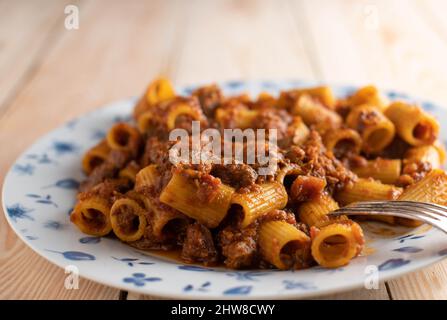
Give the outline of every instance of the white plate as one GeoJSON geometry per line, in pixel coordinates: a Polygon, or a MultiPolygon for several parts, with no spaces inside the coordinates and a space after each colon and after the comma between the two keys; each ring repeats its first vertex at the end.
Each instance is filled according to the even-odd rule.
{"type": "MultiPolygon", "coordinates": [[[[140,252],[114,239],[91,237],[83,234],[69,222],[69,213],[75,202],[76,189],[83,176],[80,163],[83,153],[101,139],[109,127],[116,121],[129,120],[136,99],[126,99],[97,110],[70,122],[40,139],[20,156],[6,176],[3,191],[3,206],[8,222],[21,239],[36,252],[53,263],[64,268],[71,264],[79,269],[80,275],[88,279],[125,290],[158,296],[185,298],[299,298],[337,292],[363,286],[377,277],[381,281],[424,267],[447,257],[447,237],[439,231],[425,226],[414,229],[394,228],[375,223],[364,224],[368,241],[367,255],[354,259],[347,267],[335,269],[316,267],[301,271],[251,270],[239,271],[221,268],[210,268],[188,265],[140,252]],[[375,232],[382,228],[391,234],[384,236],[384,231],[375,232]]],[[[225,94],[234,94],[246,91],[254,95],[262,91],[277,93],[281,89],[316,84],[297,81],[274,82],[270,81],[254,82],[230,82],[222,84],[225,94]]],[[[384,92],[391,99],[400,98],[418,102],[439,120],[444,129],[442,137],[446,142],[447,113],[434,104],[391,91],[384,92]]],[[[353,91],[353,86],[334,86],[337,96],[343,96],[353,91]]],[[[186,95],[192,88],[179,88],[179,92],[186,95]]]]}

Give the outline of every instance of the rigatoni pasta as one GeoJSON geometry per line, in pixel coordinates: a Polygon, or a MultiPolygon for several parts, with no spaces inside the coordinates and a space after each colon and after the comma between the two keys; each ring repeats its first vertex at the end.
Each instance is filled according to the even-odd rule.
{"type": "Polygon", "coordinates": [[[258,218],[267,213],[276,209],[281,209],[285,207],[288,199],[286,190],[283,185],[276,182],[262,184],[252,192],[242,194],[238,193],[233,194],[231,200],[231,205],[236,205],[241,207],[243,215],[241,225],[245,227],[254,222],[258,218]]]}
{"type": "Polygon", "coordinates": [[[295,269],[301,269],[307,267],[308,256],[310,256],[310,239],[306,234],[290,224],[282,221],[271,221],[262,224],[259,231],[259,243],[261,255],[269,262],[279,269],[289,269],[293,267],[295,269]]]}
{"type": "Polygon", "coordinates": [[[217,227],[221,221],[225,218],[227,212],[231,204],[234,189],[221,183],[219,179],[202,180],[199,172],[176,173],[176,171],[164,189],[160,196],[160,201],[165,204],[182,212],[186,215],[200,222],[210,228],[217,227]]]}
{"type": "Polygon", "coordinates": [[[110,148],[106,140],[103,140],[95,146],[86,152],[82,160],[82,167],[84,172],[88,175],[97,167],[104,163],[107,159],[110,152],[110,148]]]}
{"type": "Polygon", "coordinates": [[[395,134],[395,129],[394,125],[377,107],[368,105],[361,105],[353,109],[347,116],[346,121],[347,126],[358,131],[363,139],[363,150],[367,153],[375,154],[381,151],[393,141],[395,134]]]}
{"type": "Polygon", "coordinates": [[[136,241],[143,236],[147,223],[144,210],[136,201],[129,198],[122,198],[115,201],[110,212],[110,219],[112,228],[116,236],[123,241],[128,242],[136,241]]]}
{"type": "Polygon", "coordinates": [[[298,212],[300,220],[310,227],[315,226],[319,226],[327,223],[331,220],[327,217],[329,213],[338,209],[339,207],[338,203],[328,194],[325,194],[316,200],[304,202],[298,209],[298,212]]]}
{"type": "Polygon", "coordinates": [[[311,249],[312,255],[319,265],[326,267],[333,268],[344,266],[349,263],[351,259],[352,259],[359,254],[364,244],[363,233],[359,225],[349,220],[345,222],[338,222],[327,225],[313,232],[311,249]]]}
{"type": "Polygon", "coordinates": [[[104,236],[110,233],[112,226],[110,220],[110,208],[109,201],[97,196],[93,196],[78,202],[73,211],[70,217],[71,221],[83,232],[90,235],[99,236],[104,236]]]}
{"type": "Polygon", "coordinates": [[[360,177],[365,178],[372,178],[381,182],[385,184],[395,184],[398,180],[401,174],[402,170],[402,159],[385,159],[380,157],[373,160],[364,161],[359,164],[351,166],[351,170],[355,173],[360,177]]]}
{"type": "Polygon", "coordinates": [[[439,125],[435,118],[422,110],[420,107],[402,102],[394,102],[386,109],[385,114],[394,124],[398,135],[405,141],[411,145],[417,146],[433,144],[436,140],[439,134],[439,125]]]}
{"type": "MultiPolygon", "coordinates": [[[[254,100],[245,93],[229,97],[215,84],[194,88],[188,96],[178,96],[168,79],[159,78],[151,83],[135,105],[132,123],[115,123],[109,130],[105,138],[86,152],[82,160],[82,168],[87,177],[80,187],[77,201],[70,218],[81,232],[95,236],[112,236],[139,250],[176,250],[185,263],[222,264],[231,269],[252,268],[301,269],[318,265],[328,268],[344,266],[361,253],[364,243],[364,236],[360,225],[344,216],[335,218],[329,214],[338,208],[358,201],[385,200],[421,201],[447,205],[447,174],[440,169],[446,158],[445,150],[439,139],[439,125],[434,118],[412,104],[386,101],[375,86],[363,87],[346,97],[335,97],[330,87],[295,88],[282,92],[277,96],[262,91],[254,100]],[[188,150],[185,160],[173,161],[180,142],[182,147],[200,147],[188,150]],[[249,150],[256,153],[255,161],[250,161],[249,150]],[[209,158],[203,157],[203,150],[214,155],[209,158]],[[243,137],[224,134],[239,132],[243,137]],[[171,133],[177,137],[171,141],[171,133]]],[[[417,221],[387,216],[374,216],[367,219],[413,227],[421,224],[417,221]]]]}

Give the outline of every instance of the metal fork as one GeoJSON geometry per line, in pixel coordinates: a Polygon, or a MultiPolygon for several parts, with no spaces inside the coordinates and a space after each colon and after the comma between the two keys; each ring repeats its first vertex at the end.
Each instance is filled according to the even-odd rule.
{"type": "Polygon", "coordinates": [[[405,218],[420,220],[440,229],[445,233],[447,233],[447,207],[431,203],[411,201],[368,201],[364,202],[357,202],[341,208],[330,213],[331,216],[350,215],[360,215],[364,216],[371,215],[395,216],[405,218]]]}

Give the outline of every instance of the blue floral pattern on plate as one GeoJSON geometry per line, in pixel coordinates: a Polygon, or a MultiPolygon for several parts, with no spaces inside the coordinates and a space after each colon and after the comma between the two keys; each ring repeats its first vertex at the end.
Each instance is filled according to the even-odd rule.
{"type": "MultiPolygon", "coordinates": [[[[296,298],[312,296],[363,285],[366,267],[373,265],[378,267],[383,280],[435,262],[447,257],[447,238],[435,229],[403,230],[401,234],[391,238],[382,238],[371,233],[365,233],[376,252],[357,258],[346,267],[335,269],[315,268],[295,271],[261,270],[231,270],[220,267],[211,267],[179,264],[179,262],[143,254],[138,258],[133,257],[137,251],[118,241],[107,237],[102,238],[88,236],[78,231],[68,220],[76,198],[76,190],[83,177],[81,167],[81,156],[89,148],[103,138],[108,127],[116,122],[131,121],[132,109],[138,98],[130,98],[97,110],[70,122],[40,139],[15,162],[5,179],[3,193],[4,210],[8,221],[16,232],[32,249],[61,267],[71,263],[80,263],[81,276],[125,289],[158,296],[198,298],[233,298],[238,297],[263,298],[296,298]]],[[[254,97],[263,90],[276,94],[279,90],[296,86],[306,87],[319,84],[299,80],[283,81],[265,81],[256,82],[233,81],[222,85],[225,94],[238,94],[246,91],[254,97]]],[[[447,142],[447,113],[434,103],[413,98],[406,94],[388,90],[385,95],[392,98],[401,98],[419,103],[442,122],[442,140],[447,142]]],[[[334,86],[334,92],[342,97],[356,89],[352,86],[334,86]]],[[[178,88],[181,93],[190,93],[196,86],[178,88]]]]}
{"type": "Polygon", "coordinates": [[[161,281],[162,279],[158,277],[145,277],[147,276],[143,273],[133,273],[131,277],[127,277],[123,279],[123,282],[127,283],[131,283],[136,286],[139,287],[145,286],[147,282],[154,282],[161,281]]]}

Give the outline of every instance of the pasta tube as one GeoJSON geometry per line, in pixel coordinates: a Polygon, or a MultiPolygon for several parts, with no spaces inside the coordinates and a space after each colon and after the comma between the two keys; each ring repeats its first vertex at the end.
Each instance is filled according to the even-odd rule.
{"type": "Polygon", "coordinates": [[[210,228],[217,227],[226,215],[231,203],[231,199],[235,189],[221,183],[220,179],[214,178],[202,181],[200,177],[196,179],[192,176],[187,176],[187,173],[176,172],[161,193],[160,198],[161,202],[178,210],[188,216],[200,222],[210,228]]]}
{"type": "Polygon", "coordinates": [[[259,113],[257,110],[251,110],[247,108],[243,107],[235,107],[233,108],[220,108],[216,110],[216,120],[219,124],[220,128],[224,129],[227,128],[235,128],[244,129],[252,127],[255,119],[259,113]]]}
{"type": "Polygon", "coordinates": [[[411,145],[418,146],[431,144],[435,142],[439,134],[439,124],[435,118],[424,111],[420,107],[400,102],[395,102],[390,105],[385,112],[385,115],[394,123],[398,135],[405,141],[411,145]]]}
{"type": "Polygon", "coordinates": [[[96,236],[103,236],[108,234],[112,229],[110,218],[110,206],[107,199],[95,196],[84,199],[78,202],[70,216],[70,220],[84,233],[96,236]]]}
{"type": "Polygon", "coordinates": [[[367,105],[363,105],[355,108],[348,115],[346,121],[347,126],[359,132],[363,140],[363,144],[362,149],[367,153],[377,153],[381,151],[393,141],[395,134],[395,128],[392,122],[386,118],[378,108],[367,105]]]}
{"type": "Polygon", "coordinates": [[[366,161],[364,164],[356,167],[351,167],[352,171],[362,178],[372,178],[386,184],[394,184],[399,178],[401,174],[402,168],[402,161],[399,159],[390,159],[376,158],[378,159],[366,161]]]}
{"type": "Polygon", "coordinates": [[[140,168],[138,164],[134,161],[132,161],[124,168],[119,172],[119,177],[124,178],[126,178],[135,183],[137,173],[139,172],[140,168]]]}
{"type": "Polygon", "coordinates": [[[398,200],[415,201],[434,203],[440,205],[447,206],[447,173],[440,169],[435,169],[428,173],[424,178],[417,182],[407,187],[398,200]]]}
{"type": "Polygon", "coordinates": [[[139,133],[137,129],[130,125],[125,123],[116,123],[108,132],[106,138],[107,143],[111,149],[121,150],[123,151],[127,150],[131,150],[137,153],[141,142],[141,138],[139,133]]]}
{"type": "Polygon", "coordinates": [[[303,120],[305,124],[309,126],[313,125],[318,132],[324,132],[330,129],[335,129],[340,127],[342,123],[342,118],[335,112],[325,107],[320,103],[312,98],[311,96],[304,94],[297,101],[292,110],[292,114],[300,116],[303,120]]]}
{"type": "Polygon", "coordinates": [[[187,125],[191,126],[191,121],[205,121],[205,119],[202,112],[197,97],[192,98],[176,97],[176,98],[157,104],[157,106],[141,114],[138,119],[137,124],[140,132],[166,132],[178,127],[186,127],[187,125]]]}
{"type": "Polygon", "coordinates": [[[393,185],[384,184],[378,181],[372,179],[368,179],[360,178],[340,191],[336,192],[334,196],[335,200],[339,202],[343,206],[347,205],[351,203],[363,201],[386,200],[395,200],[399,197],[402,192],[402,188],[397,187],[393,185]]]}
{"type": "Polygon", "coordinates": [[[307,226],[319,226],[325,224],[329,222],[328,213],[336,210],[339,208],[338,204],[331,196],[327,194],[323,194],[320,198],[310,201],[306,202],[299,206],[298,210],[299,216],[300,221],[304,222],[307,226]]]}
{"type": "Polygon", "coordinates": [[[287,129],[287,133],[286,136],[291,138],[290,144],[295,145],[301,145],[308,138],[310,131],[309,129],[300,117],[296,116],[295,116],[290,124],[287,129]]]}
{"type": "MultiPolygon", "coordinates": [[[[334,194],[334,198],[343,206],[356,202],[380,200],[396,200],[402,192],[402,188],[397,187],[393,185],[384,184],[376,180],[370,179],[359,179],[351,185],[347,186],[342,190],[334,194]]],[[[393,216],[382,216],[378,215],[376,216],[368,216],[368,219],[378,220],[392,224],[396,221],[393,216]]]]}
{"type": "Polygon", "coordinates": [[[110,152],[110,148],[107,143],[106,140],[102,140],[102,141],[92,148],[86,152],[82,160],[82,167],[84,172],[88,175],[97,167],[106,161],[110,152]]]}
{"type": "Polygon", "coordinates": [[[122,198],[115,201],[110,212],[110,217],[112,228],[116,236],[123,241],[130,242],[140,239],[143,235],[147,224],[144,209],[135,201],[129,198],[122,198]]]}
{"type": "Polygon", "coordinates": [[[290,188],[295,180],[298,176],[303,174],[303,171],[299,165],[292,163],[290,163],[280,169],[275,179],[278,183],[283,184],[286,189],[290,189],[290,188]]]}
{"type": "Polygon", "coordinates": [[[386,106],[377,88],[372,85],[368,85],[357,90],[354,94],[347,98],[347,103],[350,108],[354,108],[358,106],[365,105],[369,105],[377,108],[382,111],[384,110],[386,106]]]}
{"type": "Polygon", "coordinates": [[[311,235],[312,242],[311,249],[312,255],[316,262],[320,265],[327,268],[335,268],[343,266],[347,264],[356,256],[361,252],[364,242],[364,238],[363,233],[358,224],[348,220],[349,223],[343,222],[330,224],[318,230],[311,230],[311,235]]]}
{"type": "Polygon", "coordinates": [[[330,151],[338,158],[349,155],[359,154],[362,148],[362,139],[357,131],[347,128],[343,128],[345,129],[330,130],[326,132],[323,138],[323,142],[325,145],[328,151],[330,151]]]}
{"type": "MultiPolygon", "coordinates": [[[[404,201],[415,201],[432,203],[440,205],[447,206],[447,175],[442,169],[435,169],[430,172],[423,178],[419,181],[407,187],[398,199],[404,201]]],[[[398,224],[399,224],[411,227],[416,227],[423,224],[421,221],[403,218],[396,218],[398,224]]]]}
{"type": "Polygon", "coordinates": [[[135,189],[137,190],[141,190],[145,188],[156,188],[159,182],[160,176],[160,175],[155,164],[151,164],[142,169],[136,174],[135,183],[135,189]]]}
{"type": "Polygon", "coordinates": [[[169,80],[162,78],[158,78],[150,83],[145,93],[138,103],[134,109],[134,117],[137,121],[141,115],[148,111],[157,104],[171,99],[175,97],[175,92],[173,87],[169,80]]]}
{"type": "Polygon", "coordinates": [[[404,157],[404,164],[408,164],[416,162],[429,163],[432,169],[436,169],[441,167],[441,159],[440,154],[437,148],[431,145],[423,146],[415,147],[408,149],[404,157]]]}
{"type": "Polygon", "coordinates": [[[183,229],[185,228],[188,223],[188,218],[184,215],[178,211],[162,203],[157,199],[150,197],[148,199],[149,205],[152,213],[151,217],[152,231],[154,236],[162,240],[165,239],[170,239],[178,237],[183,229]]]}
{"type": "Polygon", "coordinates": [[[318,87],[297,89],[286,91],[281,92],[279,97],[278,106],[282,108],[290,109],[301,96],[306,95],[317,101],[325,106],[330,109],[335,109],[336,100],[331,88],[327,86],[320,86],[318,87]]]}
{"type": "Polygon", "coordinates": [[[241,227],[243,228],[249,225],[258,218],[271,211],[277,209],[281,209],[286,206],[288,199],[287,193],[283,185],[276,182],[270,182],[259,185],[258,188],[251,192],[247,193],[234,193],[231,200],[231,205],[237,205],[241,207],[243,216],[242,218],[241,227]]]}
{"type": "Polygon", "coordinates": [[[269,262],[278,268],[283,270],[288,269],[301,269],[309,266],[310,256],[310,240],[308,236],[294,226],[283,221],[270,221],[262,224],[259,231],[259,246],[262,257],[269,262]]]}

